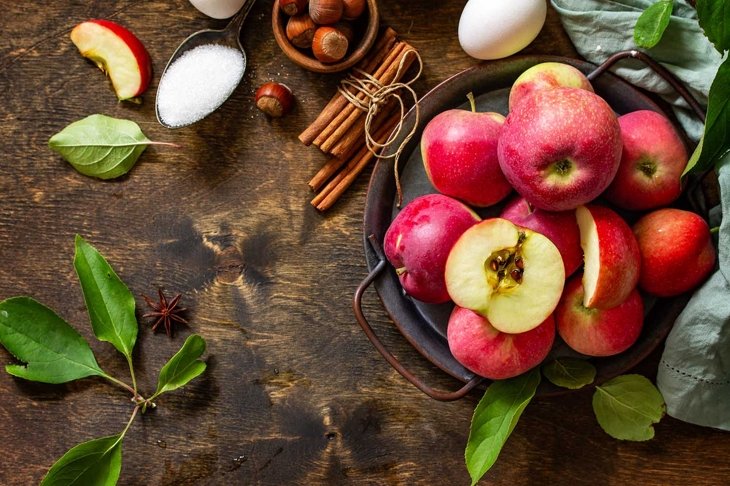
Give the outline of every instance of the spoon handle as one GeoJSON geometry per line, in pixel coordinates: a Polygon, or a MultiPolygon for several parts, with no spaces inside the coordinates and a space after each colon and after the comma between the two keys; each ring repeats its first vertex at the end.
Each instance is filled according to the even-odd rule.
{"type": "Polygon", "coordinates": [[[248,14],[256,0],[246,0],[242,7],[236,15],[231,21],[226,29],[230,32],[238,34],[248,14]]]}

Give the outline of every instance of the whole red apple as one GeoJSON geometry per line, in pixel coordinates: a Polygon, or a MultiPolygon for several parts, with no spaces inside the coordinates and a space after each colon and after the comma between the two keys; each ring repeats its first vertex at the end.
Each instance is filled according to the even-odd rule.
{"type": "Polygon", "coordinates": [[[404,290],[413,297],[426,303],[441,303],[449,300],[444,274],[447,257],[454,244],[467,229],[481,220],[471,209],[454,199],[438,194],[431,194],[416,198],[403,208],[394,219],[387,231],[384,240],[384,250],[387,258],[395,268],[404,290]]]}
{"type": "Polygon", "coordinates": [[[681,176],[687,164],[688,158],[685,146],[671,123],[665,116],[651,110],[639,110],[619,117],[623,147],[621,162],[616,176],[604,195],[609,201],[622,208],[633,210],[646,210],[668,205],[678,198],[681,192],[681,176]]]}
{"type": "Polygon", "coordinates": [[[510,334],[498,331],[486,318],[470,310],[456,306],[452,312],[447,326],[447,338],[450,350],[454,356],[463,366],[477,374],[494,380],[505,379],[516,376],[540,364],[548,354],[553,344],[555,336],[555,321],[552,315],[536,328],[520,334],[510,334]]]}
{"type": "Polygon", "coordinates": [[[519,226],[530,229],[549,238],[558,249],[563,260],[566,277],[575,272],[583,264],[583,254],[580,244],[580,235],[574,211],[551,212],[534,208],[522,197],[517,197],[509,201],[499,217],[506,219],[519,226]]]}
{"type": "Polygon", "coordinates": [[[641,269],[638,286],[647,292],[660,297],[675,296],[693,289],[707,277],[715,266],[716,252],[707,223],[696,213],[673,208],[666,208],[654,211],[642,217],[633,227],[638,243],[641,257],[641,269]]]}
{"type": "Polygon", "coordinates": [[[490,206],[504,199],[512,190],[501,171],[497,157],[497,141],[505,118],[497,113],[483,113],[454,109],[440,113],[429,122],[423,132],[421,142],[421,150],[426,173],[433,187],[441,193],[458,199],[474,206],[483,207],[490,206]]]}
{"type": "Polygon", "coordinates": [[[582,277],[578,274],[567,282],[562,298],[555,312],[555,317],[559,334],[569,347],[583,354],[590,356],[610,356],[623,352],[636,342],[641,332],[643,321],[643,303],[640,295],[635,288],[624,301],[615,307],[607,309],[600,309],[585,307],[582,277]]]}
{"type": "Polygon", "coordinates": [[[506,119],[498,143],[498,159],[504,175],[516,190],[535,207],[552,211],[569,210],[594,199],[606,189],[614,177],[619,166],[622,146],[618,121],[612,109],[601,97],[587,90],[572,88],[557,88],[537,91],[519,103],[506,119]]]}
{"type": "Polygon", "coordinates": [[[562,87],[578,88],[593,92],[590,82],[584,74],[576,68],[568,64],[556,62],[544,62],[531,67],[522,73],[513,84],[509,96],[509,106],[511,111],[521,100],[533,93],[540,90],[562,87]]]}

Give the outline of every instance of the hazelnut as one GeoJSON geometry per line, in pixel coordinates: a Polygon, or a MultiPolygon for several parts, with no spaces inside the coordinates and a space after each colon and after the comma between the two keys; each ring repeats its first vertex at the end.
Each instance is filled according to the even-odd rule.
{"type": "Polygon", "coordinates": [[[300,14],[305,12],[306,10],[308,0],[280,0],[279,3],[280,9],[287,15],[291,16],[300,14]]]}
{"type": "Polygon", "coordinates": [[[309,13],[315,23],[319,25],[324,25],[333,24],[339,21],[342,17],[344,7],[343,0],[310,0],[309,7],[309,13]]]}
{"type": "Polygon", "coordinates": [[[348,20],[352,20],[358,18],[364,12],[366,5],[366,0],[343,0],[343,18],[348,20]]]}
{"type": "Polygon", "coordinates": [[[349,42],[343,33],[331,26],[324,26],[318,28],[315,33],[312,44],[312,50],[315,57],[322,63],[331,63],[336,62],[345,57],[349,46],[349,42]]]}
{"type": "Polygon", "coordinates": [[[270,116],[276,118],[286,115],[292,109],[294,100],[292,91],[285,85],[274,82],[267,82],[257,89],[255,96],[255,102],[258,109],[270,116]]]}
{"type": "Polygon", "coordinates": [[[290,17],[287,23],[286,30],[287,39],[296,47],[306,49],[311,47],[313,38],[317,27],[311,18],[307,13],[290,17]]]}

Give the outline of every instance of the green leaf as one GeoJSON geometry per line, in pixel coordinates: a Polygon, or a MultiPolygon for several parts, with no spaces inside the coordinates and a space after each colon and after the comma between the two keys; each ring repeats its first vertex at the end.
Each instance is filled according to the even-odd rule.
{"type": "Polygon", "coordinates": [[[634,30],[634,39],[637,46],[644,48],[652,48],[660,41],[665,30],[669,24],[673,8],[673,0],[660,0],[647,8],[640,16],[637,20],[634,30]]]}
{"type": "Polygon", "coordinates": [[[493,382],[488,388],[485,394],[477,406],[472,419],[469,437],[465,453],[466,465],[472,480],[472,485],[476,484],[495,462],[502,448],[518,421],[522,413],[533,397],[540,382],[540,372],[538,368],[512,379],[493,382]]]}
{"type": "Polygon", "coordinates": [[[206,363],[198,359],[204,353],[206,346],[205,340],[201,336],[193,334],[188,337],[179,351],[164,365],[159,374],[157,390],[153,396],[158,396],[163,393],[177,389],[185,385],[193,379],[202,374],[206,367],[206,363]]]}
{"type": "Polygon", "coordinates": [[[597,386],[593,396],[593,409],[599,424],[605,432],[615,438],[623,440],[640,441],[648,440],[654,437],[654,430],[652,424],[658,423],[664,415],[665,409],[664,399],[656,387],[646,378],[640,375],[624,375],[613,379],[600,386],[597,386]]]}
{"type": "Polygon", "coordinates": [[[138,328],[135,313],[135,302],[132,294],[100,253],[80,236],[76,234],[75,247],[74,266],[81,284],[85,301],[95,335],[99,339],[110,343],[121,353],[130,358],[135,344],[138,328]]]}
{"type": "Polygon", "coordinates": [[[715,46],[718,51],[722,54],[726,50],[730,49],[730,3],[726,0],[697,0],[696,6],[699,23],[708,38],[715,46]]]}
{"type": "Polygon", "coordinates": [[[60,132],[51,137],[48,147],[57,152],[79,172],[85,175],[105,179],[112,179],[127,173],[134,165],[147,146],[153,143],[143,134],[139,126],[132,121],[114,118],[99,114],[95,114],[70,124],[60,132]]]}
{"type": "Polygon", "coordinates": [[[116,484],[120,474],[122,457],[122,445],[123,433],[111,436],[95,439],[77,445],[64,454],[51,468],[41,483],[41,486],[112,486],[116,484]]]}
{"type": "Polygon", "coordinates": [[[50,309],[29,297],[14,297],[0,303],[0,343],[15,357],[28,365],[7,365],[6,370],[9,374],[29,380],[55,384],[62,383],[90,376],[105,376],[100,368],[88,343],[78,332],[50,309]]]}
{"type": "Polygon", "coordinates": [[[683,177],[687,174],[693,171],[700,157],[703,147],[704,137],[702,137],[699,142],[694,151],[690,157],[686,166],[682,173],[681,177],[683,177]]]}
{"type": "MultiPolygon", "coordinates": [[[[717,164],[730,149],[730,56],[720,66],[711,86],[708,99],[708,108],[702,145],[695,164],[690,170],[701,173],[717,164]]],[[[690,164],[695,157],[694,153],[690,162],[690,164]]]]}
{"type": "Polygon", "coordinates": [[[542,370],[544,375],[549,381],[558,386],[570,389],[578,389],[593,382],[596,375],[596,368],[590,363],[582,359],[570,358],[559,358],[543,366],[542,370]]]}

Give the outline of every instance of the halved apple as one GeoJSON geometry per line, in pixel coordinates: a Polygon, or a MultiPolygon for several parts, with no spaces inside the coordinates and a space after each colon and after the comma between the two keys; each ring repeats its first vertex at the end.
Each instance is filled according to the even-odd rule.
{"type": "Polygon", "coordinates": [[[559,251],[547,237],[527,229],[520,228],[505,219],[493,218],[481,222],[466,230],[453,246],[446,263],[445,277],[448,294],[457,305],[474,311],[487,318],[495,329],[510,334],[526,332],[540,325],[552,313],[560,299],[565,280],[564,265],[559,251]]]}
{"type": "Polygon", "coordinates": [[[576,209],[576,215],[581,237],[581,245],[584,255],[584,272],[582,281],[584,290],[584,306],[590,308],[608,309],[623,303],[638,283],[641,262],[638,244],[630,226],[616,213],[607,207],[595,205],[581,206],[576,209]]]}
{"type": "Polygon", "coordinates": [[[127,29],[116,23],[101,19],[93,19],[78,24],[72,31],[70,35],[72,41],[79,50],[82,56],[91,60],[110,78],[116,94],[119,100],[127,100],[141,95],[148,88],[152,74],[152,66],[149,54],[139,39],[127,29]]]}

